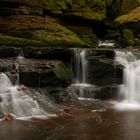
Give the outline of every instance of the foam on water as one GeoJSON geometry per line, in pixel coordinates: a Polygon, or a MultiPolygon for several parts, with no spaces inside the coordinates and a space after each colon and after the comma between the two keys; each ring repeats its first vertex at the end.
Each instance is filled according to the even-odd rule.
{"type": "Polygon", "coordinates": [[[1,74],[0,75],[0,110],[1,114],[8,113],[14,114],[17,118],[24,117],[26,118],[31,117],[44,116],[48,117],[49,115],[48,113],[41,109],[39,105],[36,100],[33,99],[30,95],[32,94],[28,89],[24,90],[18,90],[19,86],[13,86],[8,77],[3,73],[1,74]]]}
{"type": "Polygon", "coordinates": [[[127,111],[131,110],[135,110],[133,111],[137,110],[140,110],[140,104],[138,103],[133,103],[125,102],[121,102],[119,103],[115,103],[114,108],[115,109],[122,111],[126,111],[129,110],[127,111]]]}

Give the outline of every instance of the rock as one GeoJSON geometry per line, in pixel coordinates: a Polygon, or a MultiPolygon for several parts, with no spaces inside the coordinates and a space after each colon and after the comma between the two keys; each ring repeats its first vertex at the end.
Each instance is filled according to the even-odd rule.
{"type": "Polygon", "coordinates": [[[23,83],[24,85],[31,86],[43,87],[46,86],[58,86],[62,87],[67,85],[70,82],[71,78],[71,71],[64,65],[62,61],[54,61],[46,62],[42,60],[43,61],[33,60],[27,60],[27,63],[26,61],[20,65],[19,69],[20,73],[20,83],[23,83]],[[47,63],[51,63],[52,66],[48,68],[48,67],[45,66],[49,64],[47,63]]]}
{"type": "Polygon", "coordinates": [[[45,0],[45,5],[46,13],[47,15],[48,11],[54,14],[73,17],[78,17],[86,19],[90,19],[101,20],[105,19],[106,15],[105,3],[103,0],[103,2],[99,0],[89,0],[88,2],[85,0],[79,0],[75,1],[69,0],[66,1],[62,0],[63,1],[56,0],[48,1],[50,0],[45,0]]]}
{"type": "Polygon", "coordinates": [[[12,15],[8,17],[10,18],[4,17],[0,17],[0,25],[1,27],[0,32],[3,34],[0,34],[0,45],[4,45],[18,47],[43,47],[66,47],[66,48],[75,46],[78,47],[85,46],[89,46],[79,38],[76,34],[69,30],[59,24],[55,19],[48,16],[45,18],[38,16],[29,15],[25,16],[21,15],[12,15]]]}
{"type": "Polygon", "coordinates": [[[10,57],[14,57],[18,56],[18,55],[21,51],[21,49],[19,48],[14,47],[10,46],[0,46],[0,58],[10,57]]]}
{"type": "Polygon", "coordinates": [[[31,15],[29,14],[36,15],[42,15],[43,4],[43,0],[31,0],[33,1],[29,0],[1,0],[0,3],[0,15],[4,16],[2,15],[4,15],[8,16],[13,14],[16,15],[31,15]]]}
{"type": "MultiPolygon", "coordinates": [[[[97,99],[104,100],[117,99],[118,95],[118,85],[103,86],[103,87],[100,86],[90,85],[86,87],[82,86],[84,87],[80,86],[82,87],[78,86],[80,87],[74,85],[70,85],[72,86],[67,87],[66,92],[67,90],[67,94],[71,94],[69,93],[73,94],[73,98],[74,96],[74,95],[78,97],[90,99],[97,99]]],[[[73,99],[75,99],[74,97],[73,99]]]]}
{"type": "Polygon", "coordinates": [[[91,84],[100,85],[98,86],[108,85],[112,85],[112,83],[118,84],[122,82],[122,69],[118,68],[117,66],[115,69],[114,61],[110,59],[104,58],[99,58],[89,61],[88,66],[89,64],[89,68],[86,69],[88,69],[87,76],[87,81],[91,84]]]}
{"type": "Polygon", "coordinates": [[[135,35],[140,34],[140,21],[139,23],[140,19],[140,7],[138,7],[128,13],[120,16],[115,19],[116,24],[122,28],[127,28],[133,31],[133,33],[137,34],[135,35]]]}
{"type": "Polygon", "coordinates": [[[14,115],[10,113],[6,113],[4,117],[1,119],[7,121],[11,121],[16,117],[14,115]]]}

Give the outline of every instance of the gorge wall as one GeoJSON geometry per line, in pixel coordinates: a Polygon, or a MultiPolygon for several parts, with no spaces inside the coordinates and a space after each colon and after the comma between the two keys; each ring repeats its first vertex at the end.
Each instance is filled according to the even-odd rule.
{"type": "MultiPolygon", "coordinates": [[[[140,47],[140,30],[139,19],[140,0],[134,0],[85,0],[45,0],[0,0],[0,58],[1,63],[0,70],[2,72],[10,71],[11,65],[17,62],[18,57],[22,51],[25,58],[20,63],[19,73],[20,75],[20,82],[28,86],[39,87],[48,87],[51,91],[60,88],[60,90],[64,88],[70,84],[72,77],[71,62],[73,51],[69,48],[91,48],[92,56],[106,52],[104,51],[110,52],[109,47],[105,46],[101,51],[98,45],[99,40],[103,39],[112,39],[117,42],[115,47],[140,47]]],[[[95,59],[89,62],[92,66],[97,65],[96,69],[91,67],[89,79],[93,84],[106,85],[110,85],[113,80],[113,75],[109,73],[114,72],[113,57],[108,60],[108,56],[99,59],[95,59]],[[106,84],[99,80],[99,77],[105,78],[108,77],[109,84],[106,84]],[[106,74],[100,73],[98,71],[108,67],[109,66],[110,70],[106,69],[106,74]],[[90,78],[92,74],[94,80],[90,78]],[[111,61],[111,63],[107,63],[111,61]]],[[[121,72],[119,72],[120,76],[121,78],[121,72]]],[[[119,78],[118,81],[122,81],[119,78]]],[[[113,53],[113,48],[111,48],[113,53]]]]}

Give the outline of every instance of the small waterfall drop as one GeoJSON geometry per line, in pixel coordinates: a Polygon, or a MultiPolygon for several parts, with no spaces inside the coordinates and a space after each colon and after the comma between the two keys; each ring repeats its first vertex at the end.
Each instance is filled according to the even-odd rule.
{"type": "Polygon", "coordinates": [[[5,113],[11,113],[13,114],[17,117],[29,117],[42,116],[46,116],[46,118],[48,114],[40,108],[36,100],[35,100],[30,96],[28,95],[31,95],[30,91],[27,89],[20,89],[20,86],[13,86],[8,77],[3,73],[1,73],[0,76],[0,111],[1,115],[5,113]]]}
{"type": "Polygon", "coordinates": [[[74,49],[74,53],[73,68],[74,73],[73,76],[73,83],[70,87],[71,91],[77,95],[78,95],[79,99],[82,98],[94,98],[94,93],[93,95],[94,88],[95,86],[88,83],[87,77],[88,69],[88,62],[86,54],[87,56],[87,50],[85,49],[74,49]]]}
{"type": "Polygon", "coordinates": [[[115,45],[115,44],[114,40],[100,40],[98,46],[101,47],[106,47],[106,46],[110,47],[114,47],[115,45]]]}
{"type": "Polygon", "coordinates": [[[75,71],[74,69],[75,73],[74,71],[75,76],[74,74],[74,79],[73,83],[76,84],[85,84],[86,83],[86,79],[87,65],[86,54],[86,50],[83,49],[83,50],[76,49],[74,52],[74,65],[75,71]]]}
{"type": "Polygon", "coordinates": [[[124,66],[123,75],[123,83],[120,87],[120,94],[124,96],[125,100],[124,102],[117,105],[116,106],[117,108],[124,109],[140,109],[140,60],[138,60],[132,52],[126,51],[128,52],[116,51],[116,54],[115,61],[124,66]]]}

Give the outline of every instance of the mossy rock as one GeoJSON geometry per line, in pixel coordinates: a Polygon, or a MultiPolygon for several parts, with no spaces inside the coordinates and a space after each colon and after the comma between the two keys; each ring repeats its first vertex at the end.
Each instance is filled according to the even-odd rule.
{"type": "Polygon", "coordinates": [[[121,35],[119,30],[115,29],[114,30],[112,29],[108,29],[106,32],[105,38],[108,39],[118,39],[121,35]]]}
{"type": "Polygon", "coordinates": [[[132,12],[130,11],[138,7],[139,5],[140,7],[140,3],[139,0],[122,0],[122,14],[126,14],[130,12],[132,12]]]}
{"type": "Polygon", "coordinates": [[[98,39],[96,35],[94,34],[93,29],[92,27],[86,26],[66,26],[67,28],[71,30],[79,36],[81,40],[82,40],[86,43],[90,45],[88,46],[93,46],[91,47],[96,46],[97,46],[98,42],[98,39]]]}
{"type": "Polygon", "coordinates": [[[14,37],[2,34],[0,34],[0,45],[4,45],[17,47],[32,46],[39,46],[37,47],[45,46],[45,43],[41,42],[42,41],[31,40],[23,38],[14,37]]]}
{"type": "Polygon", "coordinates": [[[67,67],[63,64],[58,65],[54,70],[55,75],[56,73],[56,77],[64,81],[69,81],[70,82],[71,81],[72,73],[70,69],[70,68],[67,67]]]}
{"type": "Polygon", "coordinates": [[[98,45],[98,38],[93,34],[91,35],[85,35],[81,36],[81,39],[88,44],[93,47],[97,47],[98,45]]]}
{"type": "Polygon", "coordinates": [[[115,19],[116,24],[119,28],[124,29],[125,28],[129,29],[134,33],[137,38],[139,33],[140,35],[140,7],[137,8],[133,10],[129,13],[124,15],[122,15],[115,19]]]}
{"type": "Polygon", "coordinates": [[[128,29],[124,29],[123,32],[123,41],[125,46],[133,46],[134,44],[134,35],[132,31],[128,29]]]}
{"type": "Polygon", "coordinates": [[[65,47],[68,48],[72,47],[70,48],[75,47],[89,47],[88,44],[87,44],[79,39],[79,41],[74,41],[60,40],[52,39],[43,41],[41,40],[37,40],[29,39],[14,37],[1,34],[0,37],[0,45],[14,46],[15,47],[27,48],[27,46],[32,46],[31,49],[31,50],[38,49],[36,50],[40,49],[41,50],[40,46],[41,47],[44,47],[41,49],[45,48],[45,49],[49,47],[57,47],[61,48],[65,47]],[[38,47],[40,48],[37,48],[38,47]]]}
{"type": "Polygon", "coordinates": [[[45,9],[49,10],[50,11],[55,14],[59,14],[67,16],[69,15],[74,16],[82,17],[86,19],[90,19],[103,20],[105,18],[106,14],[106,4],[105,0],[101,1],[102,0],[88,0],[90,1],[82,0],[76,0],[78,1],[72,0],[50,0],[52,1],[48,0],[45,0],[45,9]]]}
{"type": "Polygon", "coordinates": [[[125,24],[131,22],[139,22],[140,20],[140,7],[137,7],[137,8],[131,11],[130,13],[122,15],[116,18],[115,21],[118,25],[123,24],[125,24]]]}
{"type": "Polygon", "coordinates": [[[58,23],[56,20],[50,17],[44,18],[37,16],[11,16],[7,19],[8,18],[1,18],[0,16],[0,26],[2,26],[2,30],[0,31],[4,34],[2,35],[1,33],[0,40],[1,40],[0,44],[3,45],[9,45],[21,47],[24,46],[33,46],[54,47],[52,46],[61,47],[89,47],[89,45],[84,42],[74,33],[58,23]],[[5,23],[6,21],[6,25],[5,23]]]}

